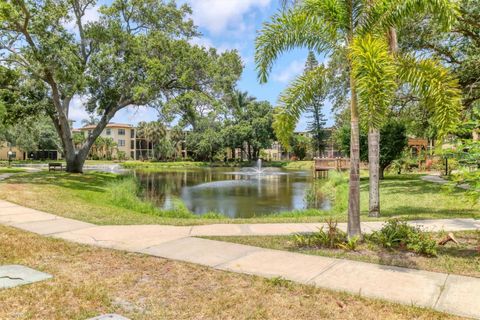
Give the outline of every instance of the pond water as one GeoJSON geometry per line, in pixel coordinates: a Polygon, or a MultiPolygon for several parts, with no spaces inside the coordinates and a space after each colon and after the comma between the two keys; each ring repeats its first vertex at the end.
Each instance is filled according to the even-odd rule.
{"type": "MultiPolygon", "coordinates": [[[[180,198],[191,212],[200,215],[210,212],[220,213],[233,218],[245,218],[310,207],[305,199],[306,194],[312,183],[312,176],[310,171],[288,171],[280,169],[266,168],[259,172],[254,168],[200,168],[198,169],[174,170],[150,173],[138,171],[134,173],[141,183],[144,197],[158,206],[165,209],[172,208],[175,199],[180,198]]],[[[329,204],[325,201],[317,202],[315,207],[326,210],[329,204]]]]}

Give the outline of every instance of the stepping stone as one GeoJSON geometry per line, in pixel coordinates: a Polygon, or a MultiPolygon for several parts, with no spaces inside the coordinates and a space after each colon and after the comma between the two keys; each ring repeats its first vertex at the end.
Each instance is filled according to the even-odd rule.
{"type": "Polygon", "coordinates": [[[124,317],[117,314],[104,314],[106,315],[101,315],[97,317],[86,319],[89,320],[131,320],[129,319],[124,317]]]}
{"type": "Polygon", "coordinates": [[[0,289],[4,289],[32,283],[52,278],[52,275],[35,270],[24,266],[18,265],[5,265],[0,267],[0,289]]]}

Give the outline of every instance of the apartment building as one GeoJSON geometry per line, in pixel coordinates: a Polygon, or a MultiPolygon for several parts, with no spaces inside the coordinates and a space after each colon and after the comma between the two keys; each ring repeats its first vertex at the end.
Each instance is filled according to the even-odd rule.
{"type": "MultiPolygon", "coordinates": [[[[124,153],[127,159],[138,160],[146,160],[152,157],[153,144],[142,137],[138,136],[136,128],[129,124],[113,123],[109,123],[99,136],[106,138],[111,138],[117,145],[116,152],[114,152],[113,157],[119,156],[115,153],[119,151],[124,153]]],[[[95,129],[96,125],[89,125],[75,130],[81,132],[87,137],[95,129]]],[[[186,158],[187,154],[183,143],[181,152],[182,158],[186,158]]]]}
{"type": "MultiPolygon", "coordinates": [[[[136,159],[136,135],[135,128],[129,124],[113,123],[109,123],[102,132],[100,136],[104,138],[111,138],[115,142],[117,146],[113,156],[116,157],[118,151],[123,152],[127,158],[136,159]]],[[[94,125],[88,125],[83,127],[75,130],[82,133],[87,137],[92,133],[96,126],[94,125]]]]}
{"type": "Polygon", "coordinates": [[[0,143],[0,160],[9,160],[9,152],[11,152],[10,159],[11,160],[24,160],[26,156],[25,152],[16,147],[8,145],[7,143],[0,143]]]}

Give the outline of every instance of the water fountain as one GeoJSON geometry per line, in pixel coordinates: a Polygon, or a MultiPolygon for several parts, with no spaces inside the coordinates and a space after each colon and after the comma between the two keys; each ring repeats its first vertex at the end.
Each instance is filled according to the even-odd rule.
{"type": "Polygon", "coordinates": [[[228,172],[236,174],[240,175],[259,176],[281,175],[287,174],[287,173],[280,170],[281,169],[268,167],[267,168],[263,167],[263,163],[261,158],[258,158],[255,165],[256,166],[250,167],[241,168],[240,171],[232,172],[228,172]]]}

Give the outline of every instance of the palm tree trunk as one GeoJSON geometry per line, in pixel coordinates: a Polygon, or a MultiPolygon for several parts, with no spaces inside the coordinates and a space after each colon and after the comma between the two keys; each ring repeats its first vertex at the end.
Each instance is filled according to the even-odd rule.
{"type": "Polygon", "coordinates": [[[351,72],[350,77],[351,105],[351,133],[350,156],[350,169],[349,192],[348,215],[348,237],[350,238],[358,236],[361,236],[360,213],[360,168],[360,148],[359,139],[360,135],[359,128],[359,116],[356,92],[356,86],[353,74],[351,72]]]}
{"type": "Polygon", "coordinates": [[[379,181],[380,167],[379,161],[380,155],[379,149],[380,141],[380,133],[379,129],[375,128],[370,128],[368,134],[368,147],[369,169],[369,216],[374,217],[378,217],[380,213],[379,181]]]}
{"type": "MultiPolygon", "coordinates": [[[[369,216],[374,217],[380,217],[380,187],[379,183],[380,177],[380,132],[378,128],[370,128],[368,135],[368,147],[369,169],[369,216]]],[[[395,28],[391,27],[388,31],[389,48],[391,53],[395,54],[398,50],[397,34],[395,28]]],[[[383,177],[383,170],[382,172],[382,179],[383,177]]]]}

